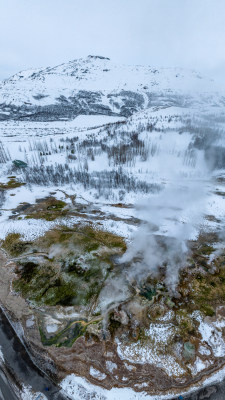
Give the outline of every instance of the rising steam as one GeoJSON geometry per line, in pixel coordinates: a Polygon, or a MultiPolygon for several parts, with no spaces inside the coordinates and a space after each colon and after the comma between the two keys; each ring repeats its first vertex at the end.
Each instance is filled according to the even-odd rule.
{"type": "Polygon", "coordinates": [[[130,268],[129,272],[135,280],[140,280],[150,275],[157,278],[161,267],[165,269],[165,282],[167,286],[171,291],[175,291],[178,279],[179,270],[185,265],[188,252],[187,241],[192,238],[196,237],[202,223],[205,210],[207,182],[203,181],[189,181],[181,186],[177,186],[166,188],[160,193],[138,204],[139,215],[145,222],[136,233],[127,251],[122,258],[120,262],[133,262],[133,267],[130,268]]]}
{"type": "Polygon", "coordinates": [[[167,136],[167,141],[163,147],[161,142],[161,152],[153,165],[159,177],[164,179],[164,189],[148,198],[140,202],[136,205],[138,216],[143,222],[135,234],[126,252],[121,259],[121,262],[125,262],[131,265],[128,272],[129,277],[137,282],[145,279],[149,276],[156,277],[163,274],[165,284],[170,291],[174,293],[178,282],[180,269],[185,267],[189,251],[188,240],[197,238],[200,231],[203,227],[212,175],[212,164],[215,164],[215,152],[211,151],[208,143],[213,144],[213,135],[204,136],[204,129],[202,128],[203,133],[200,139],[190,135],[188,140],[178,135],[171,138],[171,144],[167,136]],[[175,139],[185,155],[181,163],[180,153],[168,150],[175,139]],[[191,162],[187,160],[187,154],[192,156],[191,162]],[[206,148],[203,147],[206,142],[206,148]]]}

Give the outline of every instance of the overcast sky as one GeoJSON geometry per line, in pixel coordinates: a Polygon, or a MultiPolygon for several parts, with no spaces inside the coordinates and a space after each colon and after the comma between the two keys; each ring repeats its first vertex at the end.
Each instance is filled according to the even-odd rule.
{"type": "Polygon", "coordinates": [[[23,69],[38,67],[52,66],[91,54],[108,56],[115,62],[126,64],[147,64],[157,66],[178,66],[191,68],[212,73],[214,70],[221,73],[225,67],[225,0],[0,0],[0,79],[6,78],[23,69]]]}

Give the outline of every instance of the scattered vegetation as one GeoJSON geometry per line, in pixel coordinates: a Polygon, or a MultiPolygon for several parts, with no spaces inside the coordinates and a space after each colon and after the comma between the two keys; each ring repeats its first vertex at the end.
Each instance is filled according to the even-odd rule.
{"type": "Polygon", "coordinates": [[[31,206],[26,210],[27,214],[25,218],[28,219],[44,219],[48,221],[52,221],[59,217],[64,217],[68,214],[68,209],[65,208],[67,204],[64,201],[55,199],[54,197],[50,197],[48,198],[39,200],[35,205],[31,206]]]}
{"type": "Polygon", "coordinates": [[[8,162],[9,160],[10,162],[10,155],[8,151],[4,148],[4,146],[2,142],[0,142],[0,164],[3,164],[8,162]]]}
{"type": "Polygon", "coordinates": [[[199,322],[192,318],[185,308],[180,308],[180,309],[176,311],[177,332],[177,336],[178,334],[182,339],[182,341],[190,340],[190,336],[199,336],[198,331],[199,322]]]}
{"type": "Polygon", "coordinates": [[[186,269],[182,274],[178,289],[182,296],[185,307],[190,313],[195,310],[199,310],[207,316],[213,316],[217,305],[224,304],[225,300],[225,255],[223,254],[218,257],[210,264],[208,262],[208,257],[214,249],[209,245],[205,245],[200,247],[199,251],[193,255],[193,259],[195,270],[186,269]]]}
{"type": "Polygon", "coordinates": [[[18,181],[17,181],[16,177],[12,176],[14,177],[8,177],[10,178],[8,182],[6,183],[0,183],[0,189],[3,190],[8,190],[17,188],[22,186],[26,184],[27,183],[25,183],[18,181]]]}
{"type": "MultiPolygon", "coordinates": [[[[33,254],[37,254],[47,255],[39,261],[37,257],[37,263],[30,261],[29,257],[25,254],[17,263],[18,267],[16,272],[18,277],[13,283],[14,289],[22,294],[26,298],[38,304],[45,304],[49,306],[62,305],[66,306],[73,305],[79,305],[90,306],[96,299],[108,274],[112,267],[111,255],[115,253],[120,254],[124,251],[126,247],[123,239],[108,232],[104,232],[96,229],[90,226],[75,225],[72,229],[65,226],[59,227],[47,232],[44,236],[36,240],[32,245],[33,254]]],[[[11,254],[17,255],[22,253],[26,249],[27,243],[22,247],[19,234],[10,234],[4,241],[3,246],[9,250],[11,254]]]]}
{"type": "Polygon", "coordinates": [[[81,336],[85,335],[87,325],[84,320],[80,322],[75,322],[68,324],[68,326],[64,329],[55,335],[48,337],[45,334],[43,329],[39,326],[39,329],[41,340],[44,346],[49,346],[54,345],[57,347],[72,347],[73,343],[81,336]]]}
{"type": "Polygon", "coordinates": [[[88,326],[96,324],[102,319],[100,318],[89,322],[86,320],[77,320],[69,321],[66,326],[65,328],[58,332],[54,335],[46,335],[41,322],[39,324],[39,330],[41,338],[42,343],[46,346],[49,346],[54,345],[57,347],[72,347],[73,344],[79,337],[84,335],[86,331],[88,326]]]}
{"type": "Polygon", "coordinates": [[[1,242],[2,246],[11,256],[16,257],[24,253],[29,247],[32,243],[28,241],[25,241],[21,240],[21,235],[17,233],[11,233],[6,236],[6,238],[1,242]]]}
{"type": "Polygon", "coordinates": [[[4,190],[0,190],[0,209],[2,207],[5,201],[5,194],[4,190]]]}
{"type": "Polygon", "coordinates": [[[106,248],[106,252],[112,249],[117,249],[118,252],[122,252],[126,250],[126,244],[123,238],[119,236],[109,232],[101,230],[95,227],[90,225],[80,224],[75,224],[73,227],[61,226],[47,232],[44,237],[39,238],[38,242],[41,247],[47,248],[54,244],[61,243],[65,246],[69,247],[72,242],[72,246],[77,246],[82,247],[84,252],[88,251],[89,252],[96,250],[101,246],[103,246],[106,248]]]}
{"type": "Polygon", "coordinates": [[[52,184],[56,186],[74,183],[75,184],[81,184],[86,189],[95,189],[100,196],[106,197],[106,195],[112,193],[113,189],[122,189],[127,192],[137,191],[145,193],[156,192],[160,190],[161,186],[157,184],[151,184],[138,180],[133,176],[128,175],[121,167],[117,169],[90,173],[85,169],[70,169],[67,164],[62,164],[55,166],[43,166],[41,175],[40,173],[40,168],[35,166],[27,169],[23,171],[23,178],[26,183],[48,186],[52,184]]]}

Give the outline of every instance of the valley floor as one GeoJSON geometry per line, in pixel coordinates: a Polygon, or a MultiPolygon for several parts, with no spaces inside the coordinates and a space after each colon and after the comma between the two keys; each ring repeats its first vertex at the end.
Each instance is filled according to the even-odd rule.
{"type": "MultiPolygon", "coordinates": [[[[223,166],[223,131],[225,127],[219,109],[210,114],[211,128],[207,129],[209,112],[198,112],[180,107],[163,107],[142,111],[129,118],[87,116],[73,121],[43,122],[6,121],[1,124],[0,170],[1,241],[0,264],[0,300],[21,339],[25,342],[38,365],[43,367],[46,373],[54,377],[68,396],[77,400],[93,397],[97,399],[164,399],[211,383],[223,376],[225,349],[225,257],[223,232],[224,228],[225,172],[223,166]],[[209,144],[220,155],[216,158],[208,149],[209,144]],[[18,161],[26,164],[18,167],[18,161]]],[[[40,390],[35,383],[32,387],[36,393],[40,390]]]]}

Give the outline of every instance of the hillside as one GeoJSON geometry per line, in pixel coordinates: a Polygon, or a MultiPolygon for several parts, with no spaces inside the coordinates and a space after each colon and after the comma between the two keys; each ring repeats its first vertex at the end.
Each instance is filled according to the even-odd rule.
{"type": "Polygon", "coordinates": [[[129,116],[138,111],[154,106],[186,106],[204,101],[211,104],[223,104],[224,99],[214,95],[217,91],[221,91],[220,85],[194,71],[188,71],[177,68],[172,69],[136,66],[122,66],[114,64],[107,58],[95,56],[89,56],[85,59],[79,59],[51,68],[23,71],[4,81],[0,85],[0,120],[10,119],[17,120],[52,121],[50,120],[70,119],[82,114],[95,114],[129,116]]]}

